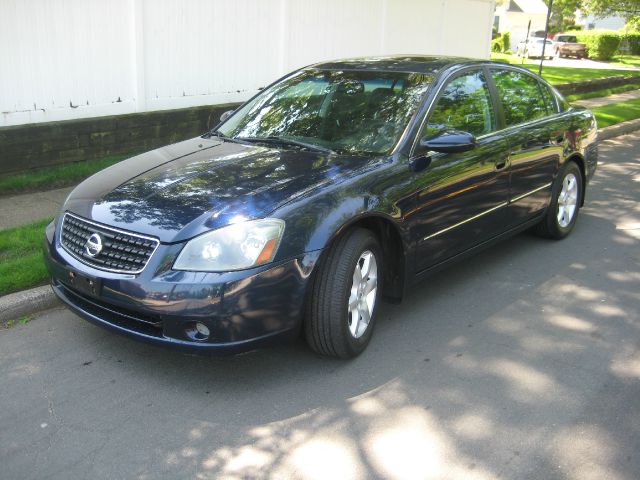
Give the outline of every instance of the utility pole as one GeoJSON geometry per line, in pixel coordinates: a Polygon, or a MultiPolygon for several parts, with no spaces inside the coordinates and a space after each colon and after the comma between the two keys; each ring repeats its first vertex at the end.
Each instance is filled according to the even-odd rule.
{"type": "Polygon", "coordinates": [[[532,20],[529,20],[527,28],[527,34],[526,34],[524,50],[522,53],[522,56],[521,65],[524,64],[526,54],[528,57],[528,50],[529,44],[528,42],[530,33],[531,21],[532,20]]]}
{"type": "Polygon", "coordinates": [[[553,0],[549,0],[548,10],[546,20],[545,28],[545,32],[542,49],[542,53],[540,61],[539,70],[538,74],[541,76],[542,72],[544,57],[545,59],[545,50],[548,33],[549,27],[549,23],[553,4],[553,0]]]}

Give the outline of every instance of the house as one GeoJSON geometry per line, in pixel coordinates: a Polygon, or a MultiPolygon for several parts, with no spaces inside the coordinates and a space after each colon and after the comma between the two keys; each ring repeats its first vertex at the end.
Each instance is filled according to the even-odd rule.
{"type": "Polygon", "coordinates": [[[621,16],[609,16],[600,18],[592,15],[586,15],[578,9],[576,12],[576,25],[582,26],[586,30],[598,29],[615,30],[623,28],[626,22],[621,16]]]}
{"type": "Polygon", "coordinates": [[[514,51],[518,43],[526,39],[529,23],[530,21],[530,27],[529,36],[533,36],[534,32],[545,30],[547,11],[547,7],[542,0],[508,0],[504,3],[496,7],[494,24],[499,33],[510,32],[510,49],[514,51]]]}

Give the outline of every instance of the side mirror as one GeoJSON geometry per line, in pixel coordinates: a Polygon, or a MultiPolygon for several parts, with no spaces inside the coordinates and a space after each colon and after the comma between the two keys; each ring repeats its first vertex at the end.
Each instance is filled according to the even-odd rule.
{"type": "Polygon", "coordinates": [[[419,144],[422,150],[446,153],[456,153],[468,151],[474,149],[477,144],[475,136],[467,132],[455,130],[448,130],[435,135],[436,136],[425,137],[421,139],[419,144]]]}
{"type": "Polygon", "coordinates": [[[234,112],[234,110],[228,110],[221,114],[220,118],[220,122],[223,122],[229,118],[234,112]]]}

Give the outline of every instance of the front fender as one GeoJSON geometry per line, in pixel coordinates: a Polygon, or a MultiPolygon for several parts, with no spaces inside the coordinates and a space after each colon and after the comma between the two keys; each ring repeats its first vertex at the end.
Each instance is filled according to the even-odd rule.
{"type": "Polygon", "coordinates": [[[300,198],[283,206],[271,215],[285,220],[286,226],[285,233],[278,251],[277,258],[283,259],[304,253],[323,249],[348,226],[369,217],[377,217],[394,224],[402,237],[406,238],[403,234],[403,211],[408,209],[412,199],[404,199],[399,189],[403,184],[394,172],[407,172],[408,168],[398,168],[394,165],[388,165],[383,168],[373,169],[367,172],[328,186],[306,198],[300,198]]]}

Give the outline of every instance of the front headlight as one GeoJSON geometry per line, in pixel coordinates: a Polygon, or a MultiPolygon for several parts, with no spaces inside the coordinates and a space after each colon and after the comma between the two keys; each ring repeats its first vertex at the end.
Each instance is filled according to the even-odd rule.
{"type": "Polygon", "coordinates": [[[227,271],[244,269],[270,262],[274,257],[283,234],[285,225],[284,220],[270,218],[234,224],[203,234],[187,242],[174,263],[174,270],[203,271],[227,271]]]}

